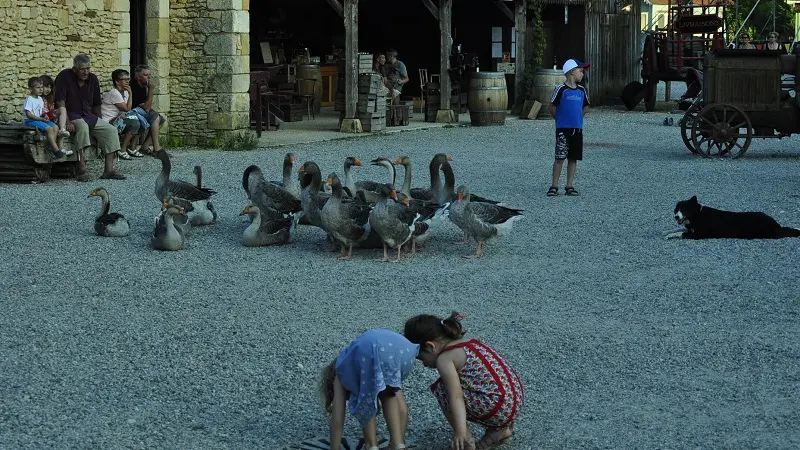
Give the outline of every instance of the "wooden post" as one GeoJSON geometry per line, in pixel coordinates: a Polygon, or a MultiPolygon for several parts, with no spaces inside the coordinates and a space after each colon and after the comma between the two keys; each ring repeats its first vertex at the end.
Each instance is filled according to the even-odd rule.
{"type": "Polygon", "coordinates": [[[346,62],[345,69],[345,118],[341,123],[340,131],[357,133],[362,131],[360,120],[356,118],[356,113],[358,94],[358,0],[344,0],[344,22],[346,35],[345,44],[345,58],[346,62]]]}
{"type": "Polygon", "coordinates": [[[671,94],[671,82],[669,81],[665,81],[665,97],[664,101],[667,102],[671,101],[670,100],[671,94]]]}
{"type": "Polygon", "coordinates": [[[452,28],[452,6],[453,0],[439,0],[440,47],[440,110],[438,111],[436,121],[448,123],[455,121],[455,116],[451,104],[451,82],[448,70],[450,66],[449,58],[452,46],[452,36],[451,32],[452,28]]]}
{"type": "Polygon", "coordinates": [[[522,90],[523,83],[525,75],[526,61],[527,21],[527,0],[515,0],[515,19],[516,41],[516,49],[515,92],[515,100],[513,110],[518,113],[521,109],[526,99],[522,90]]]}

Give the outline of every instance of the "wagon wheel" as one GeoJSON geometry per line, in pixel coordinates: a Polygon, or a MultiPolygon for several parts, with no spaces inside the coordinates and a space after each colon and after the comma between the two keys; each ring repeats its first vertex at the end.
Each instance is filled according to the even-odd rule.
{"type": "Polygon", "coordinates": [[[698,150],[694,146],[691,135],[694,121],[698,113],[703,108],[703,103],[700,101],[696,101],[687,109],[684,115],[680,120],[681,131],[681,135],[684,145],[694,154],[698,154],[698,150]]]}
{"type": "Polygon", "coordinates": [[[751,142],[753,134],[752,126],[749,118],[744,111],[731,104],[718,103],[706,106],[697,115],[692,126],[691,139],[694,147],[703,157],[715,157],[713,156],[736,158],[744,154],[751,142]]]}

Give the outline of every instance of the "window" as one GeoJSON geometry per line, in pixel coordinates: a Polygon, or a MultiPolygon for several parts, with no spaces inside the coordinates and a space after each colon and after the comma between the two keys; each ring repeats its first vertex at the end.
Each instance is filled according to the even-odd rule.
{"type": "Polygon", "coordinates": [[[502,27],[492,27],[492,37],[491,58],[502,58],[502,27]]]}
{"type": "Polygon", "coordinates": [[[511,58],[516,58],[516,28],[512,26],[511,33],[511,58]]]}
{"type": "Polygon", "coordinates": [[[650,28],[649,19],[649,14],[646,12],[642,12],[640,15],[641,26],[641,30],[647,30],[650,28]]]}

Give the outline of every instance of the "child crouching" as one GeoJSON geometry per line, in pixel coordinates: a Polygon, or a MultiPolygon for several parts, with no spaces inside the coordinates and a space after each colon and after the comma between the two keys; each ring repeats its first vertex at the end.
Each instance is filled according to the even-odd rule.
{"type": "Polygon", "coordinates": [[[408,421],[408,407],[401,390],[403,381],[411,371],[419,351],[419,345],[413,344],[396,332],[378,329],[363,333],[342,350],[336,360],[322,370],[321,389],[326,411],[331,414],[330,433],[330,450],[340,450],[345,418],[345,404],[361,426],[365,443],[364,448],[368,450],[378,450],[377,442],[376,417],[378,413],[378,400],[380,402],[390,435],[390,450],[407,449],[404,442],[408,421]]]}
{"type": "Polygon", "coordinates": [[[405,324],[404,335],[412,342],[420,345],[419,358],[426,367],[436,368],[441,376],[430,388],[453,429],[451,448],[456,450],[469,449],[485,450],[500,446],[512,436],[514,422],[524,402],[524,390],[519,377],[492,348],[476,339],[463,339],[465,332],[460,323],[461,316],[454,312],[450,317],[444,319],[431,315],[422,315],[411,318],[405,324]],[[486,433],[476,444],[468,431],[467,421],[479,424],[486,428],[486,433]]]}

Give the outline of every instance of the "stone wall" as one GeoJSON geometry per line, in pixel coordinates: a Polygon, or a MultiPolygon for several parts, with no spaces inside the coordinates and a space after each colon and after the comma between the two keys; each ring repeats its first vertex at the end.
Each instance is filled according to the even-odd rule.
{"type": "Polygon", "coordinates": [[[55,77],[60,70],[72,66],[72,57],[78,53],[88,53],[92,58],[92,71],[96,73],[104,90],[111,89],[110,72],[118,68],[128,68],[130,63],[130,0],[0,0],[0,68],[0,122],[21,121],[21,105],[28,94],[27,81],[29,77],[45,74],[55,77]]]}
{"type": "Polygon", "coordinates": [[[249,128],[249,2],[241,0],[170,0],[169,20],[170,106],[171,134],[180,137],[188,144],[195,144],[223,134],[249,128]]]}

